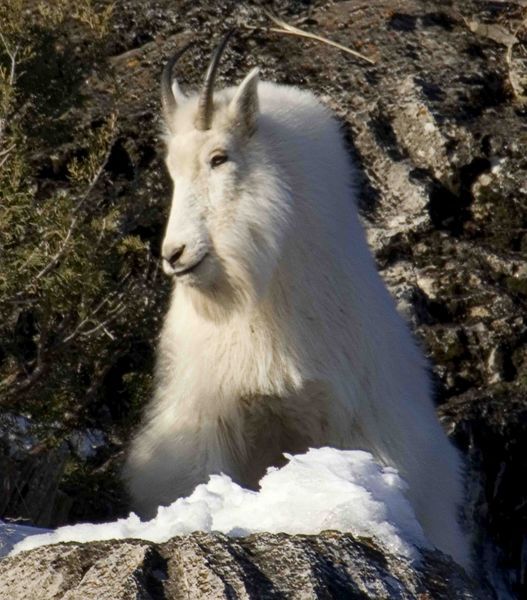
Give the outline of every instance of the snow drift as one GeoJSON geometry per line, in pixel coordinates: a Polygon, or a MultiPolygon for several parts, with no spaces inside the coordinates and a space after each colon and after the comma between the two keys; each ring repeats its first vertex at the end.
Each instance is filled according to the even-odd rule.
{"type": "Polygon", "coordinates": [[[179,499],[168,507],[160,507],[154,520],[143,522],[132,512],[128,518],[105,524],[83,524],[62,527],[45,533],[41,530],[5,524],[0,527],[0,551],[16,553],[43,545],[69,541],[85,542],[98,540],[136,538],[162,543],[173,537],[197,531],[212,532],[217,531],[236,537],[258,532],[301,534],[314,534],[324,530],[336,530],[366,537],[372,537],[388,552],[414,559],[418,557],[416,547],[429,545],[404,494],[406,485],[394,469],[379,466],[370,454],[362,451],[341,451],[326,447],[295,456],[286,455],[289,461],[282,469],[270,468],[260,482],[260,490],[255,492],[242,488],[225,475],[212,475],[208,483],[199,485],[189,497],[179,499]]]}

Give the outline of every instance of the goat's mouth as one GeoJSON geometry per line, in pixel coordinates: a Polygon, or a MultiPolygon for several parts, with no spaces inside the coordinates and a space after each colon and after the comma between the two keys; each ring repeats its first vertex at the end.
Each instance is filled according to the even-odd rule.
{"type": "Polygon", "coordinates": [[[206,253],[196,262],[192,265],[186,268],[179,270],[173,272],[174,276],[179,277],[189,274],[195,271],[204,261],[208,256],[208,253],[206,253]]]}

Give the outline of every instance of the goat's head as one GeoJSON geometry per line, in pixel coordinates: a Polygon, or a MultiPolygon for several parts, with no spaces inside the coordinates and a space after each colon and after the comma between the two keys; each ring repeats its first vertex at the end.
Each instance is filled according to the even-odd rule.
{"type": "Polygon", "coordinates": [[[166,137],[167,151],[166,163],[174,185],[172,203],[162,249],[164,271],[193,294],[221,304],[230,304],[261,296],[275,270],[290,203],[283,201],[284,194],[289,197],[275,161],[270,159],[270,151],[260,132],[257,85],[258,71],[253,69],[237,88],[213,92],[215,73],[230,33],[220,43],[212,57],[201,93],[190,97],[185,96],[172,76],[174,64],[188,46],[178,53],[167,64],[162,75],[162,103],[167,133],[166,137]]]}

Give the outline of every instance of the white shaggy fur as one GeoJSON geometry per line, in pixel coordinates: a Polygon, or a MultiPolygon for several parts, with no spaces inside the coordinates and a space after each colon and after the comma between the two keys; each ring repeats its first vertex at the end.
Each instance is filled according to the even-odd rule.
{"type": "Polygon", "coordinates": [[[434,412],[425,362],[378,274],[361,226],[353,198],[353,171],[336,121],[311,93],[296,88],[257,81],[257,73],[252,71],[240,86],[215,93],[212,129],[200,132],[193,127],[197,98],[184,98],[177,88],[178,110],[167,122],[167,165],[174,183],[174,194],[162,252],[167,259],[184,243],[185,249],[176,269],[165,260],[165,270],[170,274],[204,261],[192,272],[175,278],[172,299],[160,339],[155,397],[149,405],[144,425],[132,444],[125,472],[136,509],[144,516],[154,516],[157,507],[189,493],[211,473],[224,472],[243,485],[254,488],[268,466],[282,464],[284,451],[295,453],[326,445],[342,449],[362,449],[372,452],[382,464],[395,466],[408,484],[408,496],[429,540],[464,566],[469,566],[469,548],[455,516],[462,498],[460,459],[442,430],[434,412]],[[214,168],[209,160],[219,153],[228,159],[214,168]]]}

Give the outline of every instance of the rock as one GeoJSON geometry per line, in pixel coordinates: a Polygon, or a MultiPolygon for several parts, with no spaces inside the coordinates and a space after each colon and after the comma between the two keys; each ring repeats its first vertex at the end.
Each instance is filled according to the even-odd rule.
{"type": "Polygon", "coordinates": [[[525,545],[527,521],[522,504],[518,504],[519,499],[527,497],[527,483],[524,475],[527,471],[527,437],[525,433],[527,418],[527,394],[516,386],[508,384],[497,384],[481,390],[472,390],[454,398],[440,408],[441,419],[449,429],[452,439],[466,452],[470,463],[467,511],[480,527],[473,531],[477,538],[477,546],[492,553],[491,540],[497,543],[499,562],[507,567],[504,571],[504,578],[511,588],[520,590],[516,572],[510,561],[510,557],[518,557],[520,564],[525,545]]]}
{"type": "Polygon", "coordinates": [[[257,534],[235,540],[219,534],[196,534],[175,538],[164,544],[155,545],[137,540],[61,544],[43,547],[8,558],[0,563],[0,597],[22,600],[37,598],[41,600],[115,600],[136,598],[149,599],[229,599],[288,598],[292,599],[339,598],[404,599],[417,598],[481,600],[494,598],[492,593],[471,580],[461,569],[439,552],[424,552],[422,561],[417,564],[385,554],[368,539],[354,539],[350,534],[325,532],[315,536],[276,534],[257,534]]]}
{"type": "Polygon", "coordinates": [[[2,494],[0,498],[0,514],[5,515],[12,515],[21,516],[35,524],[45,526],[58,522],[65,521],[71,507],[71,499],[59,489],[68,453],[64,445],[51,450],[44,447],[33,446],[31,452],[24,452],[19,449],[17,453],[13,453],[13,446],[9,447],[0,436],[0,442],[4,442],[0,456],[0,469],[2,484],[2,494]]]}

